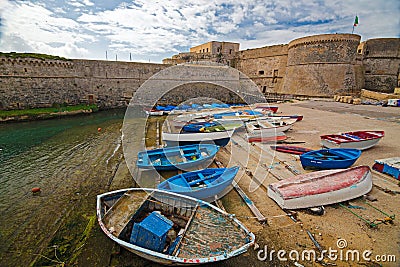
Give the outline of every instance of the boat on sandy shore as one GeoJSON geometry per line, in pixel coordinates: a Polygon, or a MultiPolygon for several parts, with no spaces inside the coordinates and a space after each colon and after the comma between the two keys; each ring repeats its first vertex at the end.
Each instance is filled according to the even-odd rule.
{"type": "Polygon", "coordinates": [[[182,173],[172,177],[164,181],[158,185],[158,189],[169,191],[204,200],[208,200],[212,197],[217,195],[230,185],[235,177],[240,167],[233,167],[231,168],[209,168],[196,171],[182,173]]]}
{"type": "Polygon", "coordinates": [[[97,218],[102,231],[112,240],[127,250],[151,261],[166,265],[190,265],[203,264],[222,261],[243,254],[255,241],[255,236],[239,221],[235,217],[204,201],[170,192],[155,189],[129,188],[106,193],[97,196],[97,218]]]}
{"type": "Polygon", "coordinates": [[[138,152],[138,158],[136,164],[137,168],[142,169],[171,170],[181,169],[186,170],[199,166],[208,166],[213,160],[220,147],[212,144],[192,144],[194,145],[168,147],[150,150],[142,151],[138,152]]]}
{"type": "Polygon", "coordinates": [[[310,151],[312,151],[312,149],[307,148],[298,146],[284,145],[274,145],[269,147],[272,147],[270,148],[277,151],[291,154],[300,155],[310,151]]]}
{"type": "Polygon", "coordinates": [[[398,180],[400,180],[400,157],[391,157],[393,158],[377,159],[372,167],[373,170],[386,174],[390,175],[398,180]]]}
{"type": "Polygon", "coordinates": [[[349,169],[329,170],[317,171],[305,174],[295,176],[273,183],[268,186],[268,196],[272,199],[283,209],[297,209],[314,207],[338,203],[356,198],[368,193],[372,188],[372,176],[369,166],[358,166],[349,169]]]}
{"type": "Polygon", "coordinates": [[[268,143],[275,144],[283,141],[287,139],[287,137],[285,133],[283,132],[277,132],[275,133],[265,133],[262,135],[251,135],[247,134],[246,137],[247,141],[250,143],[268,143]]]}
{"type": "Polygon", "coordinates": [[[252,121],[246,122],[246,128],[248,132],[248,137],[252,138],[257,137],[269,136],[272,134],[274,134],[288,131],[293,125],[296,121],[296,119],[292,119],[288,120],[282,120],[276,121],[262,120],[252,121]]]}
{"type": "Polygon", "coordinates": [[[384,131],[352,131],[354,132],[349,132],[337,134],[324,135],[320,136],[321,140],[321,145],[328,148],[351,148],[363,150],[370,148],[376,145],[384,136],[384,131]]]}
{"type": "Polygon", "coordinates": [[[236,129],[231,129],[231,130],[211,132],[188,132],[174,133],[162,132],[162,140],[169,146],[179,146],[193,144],[200,144],[198,143],[207,144],[214,144],[220,146],[226,146],[229,142],[231,137],[236,129]]]}
{"type": "Polygon", "coordinates": [[[160,110],[153,109],[147,108],[142,109],[144,110],[147,115],[152,116],[160,116],[164,115],[164,111],[160,110]]]}
{"type": "Polygon", "coordinates": [[[300,155],[300,160],[302,165],[304,169],[312,168],[323,169],[342,169],[347,168],[353,165],[360,156],[362,151],[358,149],[342,148],[333,148],[331,149],[323,149],[310,151],[300,155]]]}

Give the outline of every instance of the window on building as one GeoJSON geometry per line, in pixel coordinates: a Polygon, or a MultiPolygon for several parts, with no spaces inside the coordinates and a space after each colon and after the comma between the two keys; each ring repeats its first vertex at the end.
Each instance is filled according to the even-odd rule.
{"type": "Polygon", "coordinates": [[[360,50],[359,48],[358,53],[361,54],[362,52],[361,48],[360,50]]]}
{"type": "Polygon", "coordinates": [[[206,50],[207,54],[209,52],[209,48],[207,48],[206,50]]]}
{"type": "Polygon", "coordinates": [[[267,88],[267,86],[263,86],[262,92],[265,93],[267,88]]]}
{"type": "Polygon", "coordinates": [[[232,49],[230,49],[229,52],[229,54],[232,54],[232,49]]]}
{"type": "Polygon", "coordinates": [[[259,70],[258,74],[259,72],[259,75],[264,75],[264,70],[259,70]]]}

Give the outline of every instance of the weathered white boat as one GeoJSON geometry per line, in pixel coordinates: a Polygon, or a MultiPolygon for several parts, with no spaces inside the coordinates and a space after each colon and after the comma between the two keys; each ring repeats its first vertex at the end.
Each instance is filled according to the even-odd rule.
{"type": "Polygon", "coordinates": [[[359,166],[347,169],[318,171],[291,177],[269,185],[268,188],[268,196],[274,200],[282,209],[297,209],[313,207],[338,203],[359,197],[369,192],[372,188],[372,176],[369,166],[359,166]]]}
{"type": "Polygon", "coordinates": [[[321,140],[321,145],[328,148],[352,148],[356,149],[363,150],[370,148],[376,145],[384,136],[384,131],[355,131],[353,132],[349,132],[337,134],[324,135],[320,136],[321,140]]]}
{"type": "Polygon", "coordinates": [[[97,215],[100,226],[104,233],[112,240],[126,249],[146,259],[165,265],[194,265],[222,261],[246,252],[249,247],[254,244],[255,236],[239,221],[235,217],[204,201],[170,192],[153,189],[129,188],[102,194],[97,196],[97,215]]]}
{"type": "Polygon", "coordinates": [[[296,121],[296,119],[290,119],[286,120],[281,120],[277,121],[263,120],[252,121],[246,122],[246,128],[248,132],[248,137],[251,138],[265,136],[269,136],[272,134],[274,134],[288,131],[293,125],[296,121]]]}
{"type": "Polygon", "coordinates": [[[232,129],[227,131],[205,132],[194,132],[176,133],[172,133],[162,132],[162,140],[169,146],[177,146],[193,144],[204,143],[212,143],[219,146],[226,146],[229,142],[231,137],[236,129],[232,129]]]}

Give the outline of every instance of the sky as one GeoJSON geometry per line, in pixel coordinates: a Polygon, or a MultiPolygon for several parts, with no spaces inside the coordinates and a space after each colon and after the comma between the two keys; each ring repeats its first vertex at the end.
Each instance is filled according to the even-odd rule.
{"type": "Polygon", "coordinates": [[[356,14],[360,22],[354,29],[354,33],[361,35],[361,41],[376,38],[400,38],[400,0],[298,0],[294,1],[284,0],[169,0],[137,0],[131,1],[109,0],[41,0],[19,1],[0,0],[0,52],[26,52],[47,54],[77,59],[112,60],[161,63],[163,59],[182,52],[188,52],[190,47],[212,41],[239,42],[241,50],[288,43],[292,40],[311,35],[335,33],[351,33],[356,14]]]}

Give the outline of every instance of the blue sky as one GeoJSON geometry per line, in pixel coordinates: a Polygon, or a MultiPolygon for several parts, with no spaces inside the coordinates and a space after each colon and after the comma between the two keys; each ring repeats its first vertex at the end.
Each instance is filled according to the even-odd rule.
{"type": "Polygon", "coordinates": [[[203,0],[140,0],[130,1],[108,0],[41,0],[19,1],[0,0],[0,52],[30,52],[50,54],[71,58],[96,59],[105,60],[107,50],[108,60],[130,61],[149,62],[161,63],[162,59],[181,52],[188,52],[190,47],[211,41],[239,42],[241,50],[279,44],[285,44],[294,39],[311,35],[331,33],[351,33],[355,15],[359,16],[359,24],[353,32],[361,35],[362,41],[373,38],[400,38],[400,0],[298,0],[294,1],[284,0],[254,0],[250,1],[236,0],[219,0],[215,1],[203,0]]]}

